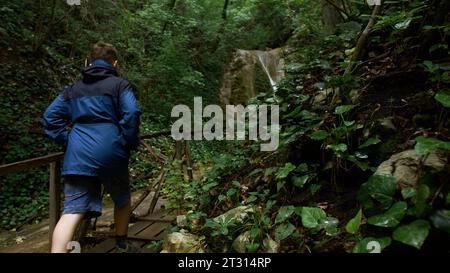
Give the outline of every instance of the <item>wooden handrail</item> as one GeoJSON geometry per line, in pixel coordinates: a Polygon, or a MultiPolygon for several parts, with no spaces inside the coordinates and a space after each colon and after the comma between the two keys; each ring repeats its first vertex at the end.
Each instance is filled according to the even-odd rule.
{"type": "Polygon", "coordinates": [[[8,164],[2,165],[0,167],[0,176],[3,176],[10,173],[25,170],[31,168],[49,164],[53,162],[62,160],[64,156],[64,153],[60,152],[59,153],[55,153],[40,157],[25,160],[8,164]]]}
{"type": "MultiPolygon", "coordinates": [[[[0,177],[9,174],[9,173],[21,171],[45,165],[49,165],[50,174],[49,177],[49,232],[50,246],[52,241],[52,236],[60,215],[61,205],[60,195],[61,189],[61,162],[64,157],[64,152],[59,152],[44,156],[2,165],[0,165],[0,177]]],[[[172,131],[162,131],[158,132],[153,132],[141,135],[140,140],[149,139],[161,136],[169,136],[172,131]]],[[[153,210],[156,204],[152,204],[151,209],[153,210]]],[[[162,181],[159,186],[159,191],[162,184],[162,181]]]]}

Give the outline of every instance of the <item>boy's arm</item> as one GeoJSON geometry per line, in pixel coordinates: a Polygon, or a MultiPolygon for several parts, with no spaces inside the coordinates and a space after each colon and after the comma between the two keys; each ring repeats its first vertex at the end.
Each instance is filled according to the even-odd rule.
{"type": "Polygon", "coordinates": [[[67,140],[69,131],[66,129],[69,124],[69,120],[70,114],[68,102],[64,99],[62,95],[58,95],[58,96],[50,105],[45,112],[43,116],[43,123],[45,132],[49,137],[53,139],[59,144],[65,146],[67,145],[67,140]]]}
{"type": "Polygon", "coordinates": [[[122,133],[126,141],[126,146],[130,149],[137,149],[139,142],[139,130],[141,109],[139,107],[136,99],[133,93],[132,87],[128,85],[120,95],[119,98],[119,109],[121,117],[119,124],[122,130],[122,133]]]}

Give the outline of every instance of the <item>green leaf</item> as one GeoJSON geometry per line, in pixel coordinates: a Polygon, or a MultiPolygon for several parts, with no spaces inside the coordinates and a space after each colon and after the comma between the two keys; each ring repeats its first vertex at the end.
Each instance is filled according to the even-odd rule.
{"type": "Polygon", "coordinates": [[[353,234],[357,233],[361,224],[362,214],[362,209],[360,209],[354,218],[350,219],[345,228],[347,232],[353,234]]]}
{"type": "Polygon", "coordinates": [[[403,198],[404,199],[406,200],[407,199],[415,196],[416,194],[416,189],[411,187],[407,188],[402,189],[401,193],[403,198]]]}
{"type": "Polygon", "coordinates": [[[276,178],[279,179],[283,179],[287,177],[291,171],[293,171],[296,167],[292,164],[288,162],[284,166],[279,168],[276,173],[276,178]]]}
{"type": "Polygon", "coordinates": [[[309,175],[305,175],[300,177],[295,177],[294,182],[293,180],[293,185],[297,187],[302,188],[310,178],[310,176],[309,175]]]}
{"type": "Polygon", "coordinates": [[[319,221],[319,225],[318,227],[319,229],[323,229],[326,231],[326,235],[332,236],[336,236],[338,234],[338,230],[337,228],[339,221],[337,218],[333,217],[325,217],[319,221]]]}
{"type": "Polygon", "coordinates": [[[407,203],[402,201],[396,203],[387,211],[383,214],[372,216],[368,218],[368,223],[372,225],[383,227],[394,227],[398,225],[403,218],[406,212],[407,208],[407,203]]]}
{"type": "Polygon", "coordinates": [[[422,217],[426,210],[428,206],[427,202],[426,202],[430,195],[430,190],[428,186],[424,184],[420,184],[417,189],[415,204],[416,204],[416,213],[417,217],[422,217]]]}
{"type": "Polygon", "coordinates": [[[230,197],[236,194],[237,192],[238,191],[234,188],[230,189],[229,189],[226,194],[229,198],[230,197]]]}
{"type": "Polygon", "coordinates": [[[363,143],[363,144],[359,146],[359,150],[360,149],[373,145],[375,145],[381,142],[381,140],[377,137],[373,138],[370,138],[363,143]]]}
{"type": "Polygon", "coordinates": [[[339,153],[344,153],[348,148],[346,144],[342,143],[338,144],[332,144],[327,146],[327,149],[332,149],[334,152],[339,153]]]}
{"type": "Polygon", "coordinates": [[[414,247],[420,250],[427,237],[429,233],[430,225],[428,221],[419,219],[407,225],[403,225],[397,228],[393,233],[393,239],[414,247]]]}
{"type": "Polygon", "coordinates": [[[424,155],[434,150],[441,149],[446,150],[450,150],[450,142],[447,142],[443,141],[433,138],[429,138],[421,136],[420,136],[416,138],[416,142],[415,149],[416,153],[420,155],[424,155]]]}
{"type": "Polygon", "coordinates": [[[355,123],[354,119],[353,121],[344,121],[344,126],[349,127],[355,124],[355,123]]]}
{"type": "Polygon", "coordinates": [[[308,165],[305,163],[303,163],[299,165],[296,169],[296,171],[301,172],[299,173],[304,173],[308,171],[308,165]]]}
{"type": "Polygon", "coordinates": [[[450,210],[439,210],[435,212],[430,216],[430,219],[432,223],[435,227],[448,233],[450,233],[450,210]]]}
{"type": "Polygon", "coordinates": [[[327,132],[323,130],[318,130],[320,131],[316,131],[308,135],[311,139],[316,140],[322,140],[327,138],[328,134],[327,132]]]}
{"type": "Polygon", "coordinates": [[[377,250],[380,252],[385,248],[390,245],[392,241],[390,237],[380,237],[382,238],[366,237],[368,238],[364,238],[357,243],[354,247],[352,251],[354,253],[377,253],[377,250]],[[377,247],[375,246],[379,246],[379,249],[376,249],[377,247]]]}
{"type": "Polygon", "coordinates": [[[444,107],[449,108],[450,108],[450,94],[446,92],[441,91],[436,94],[434,98],[435,98],[435,100],[441,103],[444,107]]]}
{"type": "Polygon", "coordinates": [[[284,223],[278,226],[275,231],[275,239],[278,241],[284,240],[285,239],[291,235],[296,229],[294,225],[288,222],[289,223],[284,223]]]}
{"type": "Polygon", "coordinates": [[[313,195],[314,195],[320,190],[321,186],[320,184],[312,184],[309,186],[309,190],[312,196],[313,195]]]}
{"type": "Polygon", "coordinates": [[[302,207],[301,212],[302,223],[304,227],[309,228],[315,228],[319,225],[319,221],[324,218],[326,217],[326,215],[325,211],[320,208],[314,207],[302,207]]]}
{"type": "Polygon", "coordinates": [[[281,223],[282,222],[289,218],[294,212],[295,211],[295,207],[293,206],[284,206],[280,208],[277,215],[275,219],[275,224],[281,223]]]}
{"type": "Polygon", "coordinates": [[[295,118],[300,116],[301,110],[301,106],[296,107],[292,112],[291,112],[284,117],[286,118],[295,118]]]}
{"type": "Polygon", "coordinates": [[[392,204],[397,185],[396,180],[393,176],[383,175],[372,175],[367,182],[362,184],[357,197],[358,199],[365,207],[370,208],[372,205],[371,198],[375,199],[382,204],[384,208],[388,208],[392,204]]]}
{"type": "Polygon", "coordinates": [[[342,106],[337,106],[334,113],[338,115],[341,115],[349,111],[355,107],[352,105],[340,105],[342,106]]]}
{"type": "Polygon", "coordinates": [[[246,245],[246,249],[248,253],[255,253],[258,249],[260,246],[260,244],[255,242],[251,242],[246,245]]]}

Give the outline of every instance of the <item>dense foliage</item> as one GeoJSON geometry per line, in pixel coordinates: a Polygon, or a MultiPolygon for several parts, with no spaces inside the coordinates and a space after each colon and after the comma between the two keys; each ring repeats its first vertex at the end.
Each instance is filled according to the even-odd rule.
{"type": "MultiPolygon", "coordinates": [[[[259,152],[259,143],[237,142],[191,142],[199,174],[189,184],[181,183],[185,178],[177,161],[167,167],[167,177],[163,192],[168,206],[178,208],[187,215],[190,231],[199,235],[211,251],[234,251],[232,245],[238,236],[247,234],[247,252],[265,251],[267,238],[280,243],[282,252],[314,252],[331,251],[368,252],[376,241],[380,250],[424,249],[428,251],[445,250],[450,226],[448,181],[450,140],[448,114],[450,101],[448,4],[444,1],[385,1],[371,28],[367,39],[360,49],[361,33],[369,22],[373,9],[363,1],[256,0],[236,1],[181,0],[153,1],[86,1],[80,6],[69,6],[63,1],[3,1],[0,11],[4,23],[0,29],[0,80],[0,120],[1,162],[6,163],[45,154],[59,149],[42,136],[40,118],[43,110],[62,87],[75,79],[83,66],[90,44],[102,39],[114,43],[121,52],[119,67],[121,74],[133,83],[144,112],[141,132],[169,129],[171,107],[176,104],[193,104],[193,96],[202,96],[205,103],[219,103],[218,94],[226,67],[235,49],[285,48],[285,77],[275,92],[268,90],[248,102],[258,104],[279,104],[281,112],[280,147],[274,152],[259,152]],[[394,170],[380,174],[379,165],[396,154],[411,149],[416,155],[414,183],[408,186],[399,184],[394,170]],[[250,216],[241,221],[234,217],[214,217],[241,205],[247,206],[250,216]],[[427,160],[437,154],[446,162],[441,169],[431,168],[427,160]],[[333,22],[325,11],[330,1],[338,20],[333,22]]],[[[47,201],[47,173],[43,170],[10,175],[0,179],[0,227],[10,229],[28,222],[45,212],[47,201]]],[[[141,150],[132,157],[132,174],[134,178],[157,174],[161,166],[141,150]]],[[[172,153],[173,142],[167,139],[156,139],[150,144],[165,155],[172,153]]],[[[135,179],[134,188],[147,186],[147,180],[135,179]]]]}

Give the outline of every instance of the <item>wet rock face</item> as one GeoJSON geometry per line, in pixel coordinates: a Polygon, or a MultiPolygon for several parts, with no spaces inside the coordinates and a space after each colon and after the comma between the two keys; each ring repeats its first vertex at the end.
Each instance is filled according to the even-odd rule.
{"type": "Polygon", "coordinates": [[[271,90],[276,90],[276,85],[284,76],[283,65],[284,67],[284,61],[282,57],[283,53],[282,47],[268,51],[252,50],[244,50],[240,49],[236,50],[233,58],[228,68],[225,73],[220,93],[221,102],[225,105],[230,104],[245,104],[251,98],[262,92],[267,92],[271,90]]]}
{"type": "Polygon", "coordinates": [[[408,150],[392,155],[388,160],[383,162],[377,169],[375,173],[377,175],[390,175],[394,176],[397,182],[397,187],[402,189],[408,187],[413,187],[417,184],[420,174],[420,168],[425,167],[437,171],[442,171],[448,165],[448,158],[446,153],[437,151],[432,152],[423,158],[413,150],[408,150]]]}

